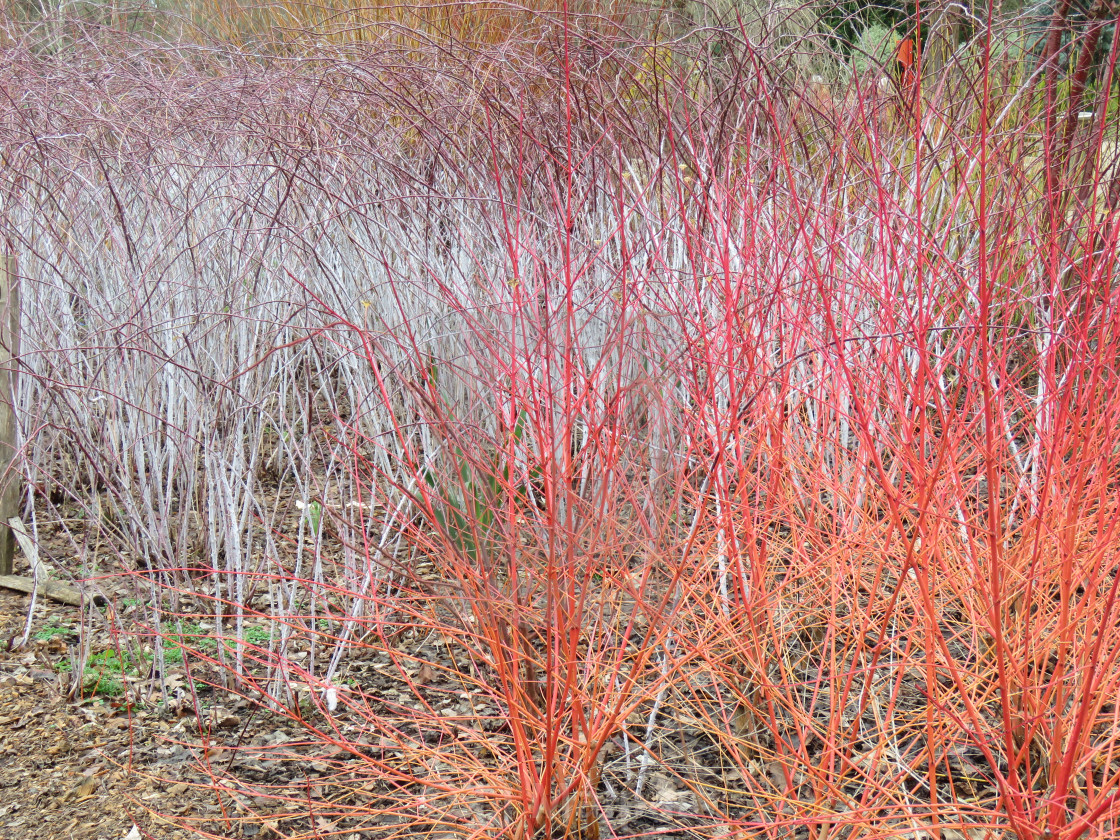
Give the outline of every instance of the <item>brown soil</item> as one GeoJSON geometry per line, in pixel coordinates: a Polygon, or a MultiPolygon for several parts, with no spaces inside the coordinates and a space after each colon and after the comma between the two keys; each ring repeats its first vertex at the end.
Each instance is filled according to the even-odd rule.
{"type": "MultiPolygon", "coordinates": [[[[210,775],[201,771],[205,763],[221,769],[239,746],[263,745],[282,748],[295,742],[288,722],[249,712],[236,699],[200,700],[204,722],[195,714],[193,702],[163,702],[134,677],[128,683],[155,701],[132,707],[108,683],[115,675],[106,674],[106,691],[96,691],[87,672],[85,697],[70,697],[70,663],[78,643],[79,609],[38,599],[27,644],[21,646],[31,598],[0,588],[0,840],[137,840],[147,837],[169,840],[206,837],[263,839],[300,828],[307,816],[295,808],[278,814],[276,804],[216,793],[210,775]]],[[[294,763],[275,762],[270,775],[274,792],[284,794],[285,783],[297,775],[294,763]]],[[[95,629],[89,633],[92,654],[114,650],[111,638],[95,629]]]]}
{"type": "Polygon", "coordinates": [[[51,632],[78,627],[80,610],[39,600],[32,620],[31,637],[26,647],[12,649],[23,636],[30,597],[0,589],[0,839],[121,840],[150,835],[171,840],[199,836],[165,824],[161,826],[145,809],[144,805],[173,814],[201,805],[189,786],[176,783],[169,767],[160,767],[159,746],[153,736],[171,727],[152,713],[133,713],[125,706],[100,696],[73,703],[66,695],[71,645],[76,643],[76,634],[51,632]],[[149,777],[154,771],[168,780],[162,784],[149,777]]]}

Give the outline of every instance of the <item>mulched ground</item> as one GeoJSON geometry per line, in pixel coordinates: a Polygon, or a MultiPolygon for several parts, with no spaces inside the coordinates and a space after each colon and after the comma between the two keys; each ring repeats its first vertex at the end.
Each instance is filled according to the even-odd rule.
{"type": "MultiPolygon", "coordinates": [[[[68,697],[69,665],[78,641],[79,609],[39,599],[32,619],[31,638],[25,646],[11,650],[23,636],[30,597],[0,589],[0,840],[138,840],[142,837],[176,840],[204,837],[263,838],[307,830],[311,822],[301,801],[311,767],[292,758],[323,747],[301,739],[290,722],[262,712],[250,713],[246,701],[200,697],[201,721],[190,702],[149,703],[132,708],[119,696],[68,697]],[[218,777],[253,775],[268,782],[269,797],[256,799],[235,788],[218,795],[199,765],[209,765],[218,777]]],[[[92,652],[112,650],[111,639],[95,630],[92,634],[92,652]]],[[[318,829],[349,840],[362,840],[363,834],[337,834],[337,827],[319,824],[318,829]]]]}
{"type": "Polygon", "coordinates": [[[77,642],[76,636],[58,634],[45,638],[46,630],[78,626],[79,609],[39,600],[32,624],[32,640],[20,650],[9,649],[23,634],[30,598],[0,589],[0,837],[55,840],[60,838],[114,840],[143,836],[134,829],[143,829],[168,840],[199,836],[167,825],[160,826],[145,810],[145,804],[172,813],[207,807],[191,788],[175,783],[173,773],[162,767],[156,735],[168,732],[174,723],[149,712],[130,713],[129,709],[101,696],[73,703],[65,692],[71,645],[77,642]],[[169,780],[160,784],[144,774],[157,770],[169,780]]]}

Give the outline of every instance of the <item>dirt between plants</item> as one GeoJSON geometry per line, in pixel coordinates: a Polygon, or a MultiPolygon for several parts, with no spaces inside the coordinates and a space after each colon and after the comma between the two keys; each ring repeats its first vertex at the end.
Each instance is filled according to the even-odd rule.
{"type": "MultiPolygon", "coordinates": [[[[139,829],[151,829],[153,819],[144,813],[143,802],[168,812],[197,807],[197,799],[187,790],[175,790],[175,784],[157,784],[138,772],[154,759],[156,746],[148,734],[162,722],[133,719],[128,709],[102,697],[75,703],[66,698],[64,686],[70,646],[77,637],[47,632],[77,625],[79,609],[39,601],[32,623],[32,637],[27,647],[10,649],[23,635],[30,598],[0,589],[0,839],[11,840],[18,838],[123,840],[140,837],[139,829]]],[[[158,834],[169,839],[196,836],[169,826],[158,834]]]]}
{"type": "MultiPolygon", "coordinates": [[[[308,812],[307,797],[318,775],[315,758],[329,746],[307,738],[301,725],[231,694],[208,691],[207,681],[215,675],[195,672],[203,681],[188,692],[182,661],[168,665],[162,681],[148,660],[141,669],[123,666],[122,655],[139,640],[111,637],[108,627],[133,627],[143,593],[135,589],[135,580],[125,577],[99,579],[97,590],[108,597],[110,606],[85,619],[90,667],[74,678],[83,610],[37,597],[24,645],[31,597],[0,587],[0,840],[184,840],[188,838],[253,838],[259,840],[296,835],[361,840],[375,836],[308,812]],[[246,774],[262,784],[266,796],[256,796],[238,781],[246,774]],[[82,680],[82,691],[72,690],[72,679],[82,680]],[[143,697],[143,703],[129,704],[124,697],[143,697]]],[[[67,556],[67,545],[50,539],[54,531],[47,525],[44,551],[54,559],[67,556]]],[[[29,575],[26,560],[17,552],[14,573],[29,575]]]]}
{"type": "MultiPolygon", "coordinates": [[[[315,747],[293,736],[291,722],[247,710],[247,702],[228,698],[200,703],[206,720],[200,723],[191,706],[180,703],[152,703],[132,708],[111,690],[75,701],[67,696],[70,663],[80,618],[79,609],[38,600],[32,620],[30,638],[26,646],[13,649],[24,632],[30,598],[0,589],[0,840],[185,840],[192,837],[266,838],[314,829],[305,808],[298,806],[307,778],[306,768],[291,761],[244,761],[235,747],[315,747]],[[220,770],[232,763],[236,753],[239,764],[254,764],[269,777],[271,798],[261,801],[229,791],[217,794],[211,776],[200,772],[200,760],[220,770]],[[276,805],[289,782],[291,788],[288,808],[276,805]]],[[[319,832],[346,840],[362,840],[366,835],[319,822],[319,832]]],[[[110,638],[98,639],[94,629],[91,650],[113,651],[110,638]]]]}

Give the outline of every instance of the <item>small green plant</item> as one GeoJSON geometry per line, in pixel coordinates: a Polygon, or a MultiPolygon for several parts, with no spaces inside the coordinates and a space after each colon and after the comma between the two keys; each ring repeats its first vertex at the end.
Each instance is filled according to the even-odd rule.
{"type": "MultiPolygon", "coordinates": [[[[135,658],[128,653],[111,649],[90,655],[83,673],[81,692],[83,696],[120,697],[125,691],[124,678],[140,676],[141,666],[147,666],[147,657],[135,658]]],[[[58,671],[66,673],[71,671],[72,665],[67,661],[62,661],[56,666],[58,671]]]]}
{"type": "MultiPolygon", "coordinates": [[[[165,661],[172,664],[179,664],[184,660],[184,651],[216,652],[217,648],[217,639],[202,630],[201,626],[195,622],[181,625],[181,632],[166,635],[165,640],[169,647],[165,654],[165,661]]],[[[265,627],[247,627],[242,634],[245,642],[256,645],[266,644],[271,637],[269,629],[265,627]]],[[[235,638],[227,637],[222,640],[226,650],[233,650],[235,638]]]]}
{"type": "Polygon", "coordinates": [[[83,682],[83,694],[90,696],[99,695],[106,697],[120,697],[124,692],[124,684],[120,678],[100,672],[87,670],[83,682]]]}
{"type": "Polygon", "coordinates": [[[243,635],[246,642],[253,644],[260,645],[268,642],[271,636],[270,632],[267,628],[261,627],[251,627],[246,629],[243,635]]]}
{"type": "Polygon", "coordinates": [[[36,632],[33,636],[34,640],[48,641],[56,637],[68,635],[73,632],[71,628],[63,627],[56,625],[49,625],[36,632]]]}
{"type": "Polygon", "coordinates": [[[188,647],[192,647],[199,650],[212,651],[216,650],[217,645],[214,639],[202,630],[201,624],[195,623],[187,623],[182,625],[179,633],[168,634],[166,641],[175,649],[168,653],[169,661],[182,661],[182,651],[188,647]],[[177,658],[169,659],[174,654],[177,658]]]}
{"type": "Polygon", "coordinates": [[[317,501],[313,501],[308,504],[307,510],[308,521],[313,534],[318,535],[319,533],[322,515],[322,505],[317,501]]]}
{"type": "Polygon", "coordinates": [[[129,673],[135,674],[141,664],[145,664],[143,657],[135,658],[127,652],[119,652],[113,649],[109,649],[104,651],[91,655],[88,661],[87,668],[110,673],[123,674],[129,673]]]}

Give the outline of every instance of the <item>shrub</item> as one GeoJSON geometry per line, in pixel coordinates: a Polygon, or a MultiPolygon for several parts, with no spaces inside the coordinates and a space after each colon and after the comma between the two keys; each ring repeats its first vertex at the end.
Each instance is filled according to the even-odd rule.
{"type": "MultiPolygon", "coordinates": [[[[77,545],[88,545],[72,514],[114,509],[91,552],[138,593],[147,630],[184,649],[189,689],[231,692],[302,731],[316,751],[300,801],[310,831],[367,832],[377,836],[580,837],[684,828],[706,834],[869,836],[1005,834],[1069,839],[1115,833],[1116,559],[1116,224],[1106,124],[1077,119],[1092,89],[1022,76],[980,43],[910,110],[858,77],[815,104],[783,75],[790,48],[719,31],[727,50],[605,40],[569,15],[528,51],[479,46],[465,56],[417,42],[356,58],[345,50],[310,60],[165,63],[98,51],[93,75],[15,51],[7,73],[23,110],[8,117],[4,223],[25,267],[28,351],[20,385],[36,510],[77,545]],[[207,621],[209,645],[185,627],[207,621]]],[[[257,786],[236,818],[262,822],[291,805],[288,793],[257,786]]],[[[223,798],[235,770],[199,763],[223,798]]]]}

